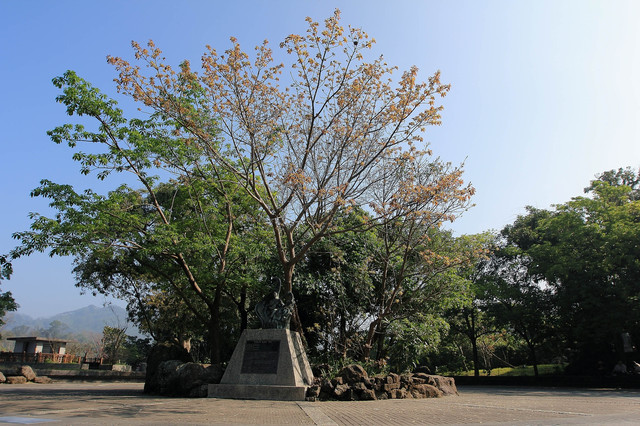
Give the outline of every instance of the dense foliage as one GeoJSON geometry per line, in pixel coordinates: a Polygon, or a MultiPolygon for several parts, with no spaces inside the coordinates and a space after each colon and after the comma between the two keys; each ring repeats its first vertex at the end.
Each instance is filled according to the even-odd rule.
{"type": "Polygon", "coordinates": [[[11,255],[18,258],[39,251],[74,257],[78,287],[126,300],[131,318],[156,340],[173,342],[189,349],[209,348],[206,358],[215,363],[227,360],[241,330],[253,323],[253,306],[279,281],[283,291],[293,291],[304,313],[294,312],[293,327],[309,336],[311,350],[331,347],[331,357],[384,358],[384,340],[423,338],[428,328],[414,326],[425,319],[438,330],[440,305],[451,305],[466,285],[451,272],[473,261],[480,252],[473,238],[455,238],[440,228],[468,208],[473,188],[462,181],[462,170],[432,157],[421,135],[426,126],[439,124],[441,107],[435,101],[449,92],[437,73],[420,83],[415,67],[392,80],[392,68],[380,58],[367,62],[365,54],[374,44],[362,30],[341,27],[338,11],[324,22],[324,29],[310,19],[306,36],[290,35],[280,46],[290,63],[291,79],[279,81],[284,65],[274,64],[268,44],[257,47],[253,60],[234,40],[223,56],[208,48],[199,74],[186,61],[174,72],[151,41],[146,49],[133,42],[136,63],[109,56],[118,73],[118,91],[139,103],[142,112],[125,113],[115,101],[70,70],[52,81],[61,92],[57,99],[78,122],[62,125],[48,132],[52,140],[72,147],[81,172],[116,184],[106,195],[45,180],[31,195],[49,199],[53,217],[33,213],[31,229],[14,235],[21,242],[11,255]]]}
{"type": "MultiPolygon", "coordinates": [[[[4,323],[2,320],[5,314],[8,312],[17,310],[18,306],[13,297],[12,296],[11,292],[0,292],[0,328],[4,323]]],[[[4,279],[9,279],[12,273],[12,265],[8,260],[6,256],[0,255],[0,282],[4,279]]]]}
{"type": "MultiPolygon", "coordinates": [[[[223,55],[208,46],[199,72],[184,61],[175,72],[152,42],[145,48],[134,42],[135,62],[109,56],[118,73],[117,89],[143,111],[125,113],[116,102],[70,70],[52,81],[61,92],[57,99],[78,122],[62,125],[48,132],[53,141],[70,145],[83,173],[114,181],[107,195],[45,180],[31,194],[49,199],[53,217],[33,213],[31,229],[14,235],[20,243],[8,258],[0,257],[0,279],[11,275],[11,259],[41,251],[74,257],[77,286],[127,301],[130,318],[154,340],[182,345],[199,359],[219,363],[227,360],[242,329],[258,326],[253,307],[275,286],[296,296],[293,327],[303,334],[313,361],[334,366],[356,358],[373,368],[403,370],[421,364],[433,370],[485,369],[505,365],[531,364],[538,375],[538,363],[570,363],[569,371],[590,372],[609,368],[619,359],[629,362],[638,355],[631,341],[640,337],[640,175],[630,168],[604,172],[584,190],[588,193],[547,210],[532,208],[498,233],[456,236],[442,227],[469,208],[474,189],[462,181],[462,170],[433,157],[422,137],[425,127],[439,124],[441,107],[435,101],[449,92],[437,73],[420,83],[414,67],[394,80],[383,58],[366,61],[373,42],[361,29],[342,28],[338,11],[321,25],[309,19],[306,35],[289,35],[280,45],[288,64],[276,64],[266,41],[251,58],[234,38],[223,55]]],[[[124,330],[105,328],[101,344],[107,357],[119,361],[127,351],[143,355],[148,343],[125,337],[124,330]]],[[[17,308],[9,293],[0,293],[0,313],[17,308]]]]}
{"type": "MultiPolygon", "coordinates": [[[[459,336],[466,336],[468,358],[474,361],[476,369],[483,366],[529,363],[535,366],[541,362],[568,362],[567,372],[578,374],[610,373],[618,359],[630,365],[631,361],[638,361],[638,351],[634,344],[640,337],[640,286],[637,279],[640,272],[640,204],[638,197],[640,175],[630,168],[603,172],[584,190],[589,196],[580,196],[547,210],[528,207],[526,215],[518,217],[514,223],[507,226],[496,236],[495,247],[490,258],[479,263],[472,277],[474,301],[471,306],[452,314],[450,323],[459,336]],[[483,361],[477,354],[479,346],[493,347],[483,361]],[[500,344],[498,336],[506,332],[511,340],[500,344]]],[[[463,351],[460,341],[451,340],[455,350],[463,351]]],[[[447,365],[453,369],[462,367],[459,363],[447,365]]]]}

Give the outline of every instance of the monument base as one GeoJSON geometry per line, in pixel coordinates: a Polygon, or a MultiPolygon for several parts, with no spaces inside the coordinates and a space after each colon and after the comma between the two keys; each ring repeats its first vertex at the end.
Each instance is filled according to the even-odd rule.
{"type": "Polygon", "coordinates": [[[255,329],[244,331],[236,347],[220,384],[210,384],[208,390],[208,396],[218,398],[284,400],[304,400],[307,387],[313,383],[313,376],[299,334],[286,329],[255,329]]]}
{"type": "Polygon", "coordinates": [[[208,397],[212,398],[235,399],[268,400],[291,401],[305,401],[307,386],[286,386],[264,385],[217,384],[210,384],[208,388],[208,397]]]}

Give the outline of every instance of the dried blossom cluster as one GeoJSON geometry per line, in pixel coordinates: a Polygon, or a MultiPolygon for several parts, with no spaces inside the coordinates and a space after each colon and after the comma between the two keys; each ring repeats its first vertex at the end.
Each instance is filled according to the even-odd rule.
{"type": "Polygon", "coordinates": [[[277,64],[267,41],[255,48],[253,57],[243,51],[235,38],[231,38],[231,47],[222,54],[207,45],[200,72],[193,71],[189,62],[183,62],[177,71],[165,64],[160,50],[150,41],[146,48],[133,42],[136,60],[142,65],[133,65],[122,58],[108,57],[119,72],[118,88],[173,123],[173,135],[201,149],[206,161],[217,167],[224,167],[261,207],[271,223],[287,287],[291,290],[293,269],[311,246],[321,238],[336,231],[333,226],[334,219],[341,210],[357,207],[369,209],[376,225],[400,218],[418,223],[423,229],[452,220],[467,207],[474,188],[462,182],[461,171],[432,158],[423,141],[423,133],[427,126],[440,124],[442,107],[436,101],[448,93],[450,86],[441,83],[439,71],[423,82],[418,81],[418,69],[414,66],[394,81],[391,74],[398,69],[387,64],[382,57],[370,62],[364,61],[365,53],[375,42],[362,30],[340,26],[340,14],[338,10],[322,25],[308,18],[309,27],[305,35],[290,35],[279,45],[290,59],[289,65],[277,64]]]}

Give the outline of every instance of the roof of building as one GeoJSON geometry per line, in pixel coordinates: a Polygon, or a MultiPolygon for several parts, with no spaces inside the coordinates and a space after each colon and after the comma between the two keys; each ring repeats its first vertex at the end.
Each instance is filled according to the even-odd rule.
{"type": "Polygon", "coordinates": [[[69,339],[58,339],[43,337],[32,336],[28,337],[8,337],[7,340],[24,341],[39,341],[53,343],[67,343],[71,340],[69,339]]]}

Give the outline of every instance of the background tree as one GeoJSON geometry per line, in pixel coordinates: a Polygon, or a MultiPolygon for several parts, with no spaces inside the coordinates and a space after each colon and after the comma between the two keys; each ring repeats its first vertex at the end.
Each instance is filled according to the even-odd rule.
{"type": "Polygon", "coordinates": [[[356,348],[361,347],[358,343],[362,338],[361,331],[366,321],[372,292],[372,284],[370,270],[374,261],[374,246],[379,243],[375,230],[362,231],[361,227],[365,222],[369,222],[368,214],[360,209],[353,209],[348,214],[338,216],[335,227],[359,230],[335,233],[324,238],[308,251],[296,274],[296,297],[311,357],[324,363],[356,358],[356,348]]]}
{"type": "Polygon", "coordinates": [[[529,208],[527,215],[520,217],[503,231],[509,243],[531,259],[527,270],[532,278],[551,287],[558,314],[558,329],[563,334],[575,372],[596,371],[599,360],[611,364],[625,355],[620,350],[616,351],[622,332],[638,336],[640,329],[640,311],[638,304],[640,293],[636,279],[640,270],[640,251],[637,242],[640,237],[640,203],[632,198],[634,188],[625,179],[609,178],[620,174],[612,171],[603,173],[605,180],[595,179],[589,188],[592,197],[577,197],[551,211],[529,208]]]}
{"type": "Polygon", "coordinates": [[[590,186],[584,189],[584,193],[590,193],[596,190],[597,186],[605,182],[612,186],[618,187],[623,186],[629,187],[631,190],[629,193],[629,199],[635,201],[640,199],[640,171],[636,172],[632,167],[628,167],[624,168],[620,168],[616,170],[609,170],[597,175],[595,180],[591,181],[590,186]]]}
{"type": "Polygon", "coordinates": [[[101,344],[105,361],[112,364],[120,363],[123,357],[122,351],[127,337],[126,334],[126,327],[118,327],[104,326],[101,344]]]}
{"type": "MultiPolygon", "coordinates": [[[[14,311],[18,309],[18,305],[13,298],[10,292],[2,292],[0,295],[0,328],[4,323],[2,320],[7,312],[14,311]]],[[[12,266],[7,257],[8,256],[0,255],[0,282],[4,279],[9,279],[12,273],[12,266]]]]}
{"type": "MultiPolygon", "coordinates": [[[[480,352],[479,347],[481,343],[481,338],[495,331],[491,322],[486,313],[482,311],[479,307],[476,299],[475,299],[460,309],[453,309],[448,313],[447,318],[451,333],[455,335],[463,336],[467,341],[471,348],[471,359],[474,372],[474,376],[478,377],[480,374],[480,352]]],[[[462,346],[456,345],[456,350],[462,351],[462,346]]]]}
{"type": "Polygon", "coordinates": [[[533,367],[535,377],[539,374],[538,367],[540,356],[540,347],[544,344],[554,335],[557,318],[553,300],[553,295],[550,288],[534,280],[528,273],[528,265],[532,260],[521,255],[510,247],[504,247],[504,240],[502,246],[495,249],[489,258],[479,264],[475,279],[484,310],[489,316],[495,327],[504,328],[516,334],[525,343],[529,353],[529,362],[533,367]]]}
{"type": "Polygon", "coordinates": [[[381,228],[379,251],[375,253],[377,266],[373,273],[374,288],[369,313],[370,322],[364,344],[362,358],[370,358],[374,344],[377,348],[374,356],[378,359],[384,355],[384,342],[387,327],[395,321],[402,320],[417,321],[421,318],[426,323],[433,322],[430,316],[439,317],[445,309],[460,304],[467,287],[467,282],[457,271],[471,264],[482,254],[482,238],[464,236],[456,238],[449,232],[403,220],[381,228]]]}

